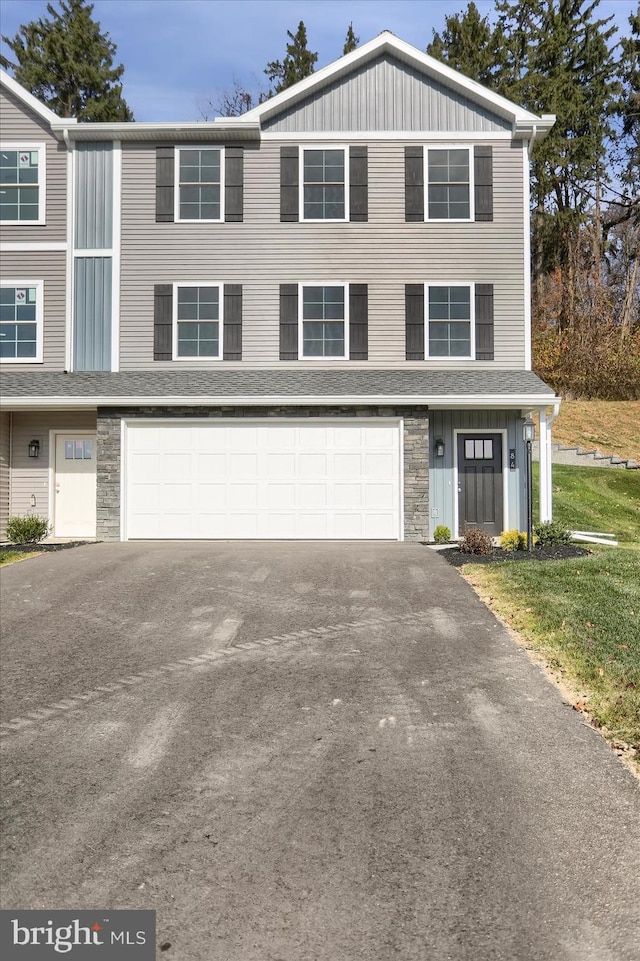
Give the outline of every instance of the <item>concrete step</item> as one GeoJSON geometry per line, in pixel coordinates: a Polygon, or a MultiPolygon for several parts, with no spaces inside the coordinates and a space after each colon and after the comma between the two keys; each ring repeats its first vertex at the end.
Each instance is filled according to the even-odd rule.
{"type": "MultiPolygon", "coordinates": [[[[551,446],[553,463],[576,466],[610,467],[619,469],[636,470],[640,469],[640,464],[632,458],[622,459],[617,455],[606,455],[597,449],[587,450],[578,446],[570,447],[554,442],[551,446]]],[[[539,441],[535,440],[533,444],[532,452],[534,460],[539,460],[539,441]]]]}

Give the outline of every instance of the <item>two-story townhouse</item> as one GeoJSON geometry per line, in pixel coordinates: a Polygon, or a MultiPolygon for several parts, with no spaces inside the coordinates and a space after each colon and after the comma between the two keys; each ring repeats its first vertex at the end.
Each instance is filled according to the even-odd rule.
{"type": "Polygon", "coordinates": [[[3,145],[3,217],[2,386],[4,510],[47,514],[57,537],[142,538],[358,538],[428,540],[439,523],[458,533],[472,525],[492,533],[526,525],[523,420],[537,410],[541,429],[540,514],[551,517],[550,424],[560,400],[530,371],[529,150],[555,119],[528,113],[386,32],[240,118],[188,124],[80,124],[56,118],[3,75],[3,109],[13,124],[10,143],[3,145]],[[20,176],[37,162],[39,196],[36,222],[20,176]]]}

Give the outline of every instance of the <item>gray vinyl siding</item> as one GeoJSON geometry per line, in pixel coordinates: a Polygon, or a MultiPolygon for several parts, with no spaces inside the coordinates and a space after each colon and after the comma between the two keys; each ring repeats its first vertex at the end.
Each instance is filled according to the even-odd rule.
{"type": "MultiPolygon", "coordinates": [[[[65,366],[65,299],[66,255],[64,251],[48,251],[40,252],[3,252],[1,259],[1,278],[8,280],[43,280],[44,306],[43,316],[44,330],[43,363],[0,364],[0,372],[4,370],[36,371],[47,370],[63,370],[65,366]]],[[[12,228],[8,228],[3,231],[3,238],[12,228]]]]}
{"type": "Polygon", "coordinates": [[[526,505],[524,499],[525,448],[522,438],[522,420],[518,412],[494,410],[432,410],[429,415],[430,452],[429,457],[429,499],[430,513],[437,509],[438,517],[431,516],[429,534],[432,539],[434,528],[440,524],[447,526],[454,534],[454,504],[457,494],[454,482],[454,430],[480,429],[485,430],[507,430],[506,446],[503,450],[503,461],[507,466],[507,490],[509,513],[507,529],[517,528],[521,530],[526,528],[526,505]],[[445,454],[443,458],[435,458],[435,442],[440,439],[445,442],[445,454]],[[508,469],[510,448],[516,449],[516,472],[508,469]]]}
{"type": "Polygon", "coordinates": [[[388,55],[383,56],[359,67],[346,77],[341,77],[315,94],[266,121],[263,126],[264,132],[395,131],[474,132],[511,131],[510,123],[476,104],[472,100],[445,87],[435,79],[427,79],[424,74],[388,55]]]}
{"type": "Polygon", "coordinates": [[[86,249],[104,249],[112,247],[113,215],[113,152],[111,143],[82,143],[77,145],[76,164],[75,248],[79,250],[86,249]]]}
{"type": "Polygon", "coordinates": [[[11,414],[7,412],[0,412],[0,541],[4,540],[6,533],[6,525],[9,514],[10,490],[10,448],[11,414]]]}
{"type": "MultiPolygon", "coordinates": [[[[352,366],[405,366],[404,288],[406,283],[443,282],[493,283],[495,296],[495,357],[493,362],[464,361],[455,366],[524,368],[524,249],[523,144],[494,139],[494,221],[481,223],[405,223],[404,170],[404,141],[369,142],[369,219],[367,223],[306,224],[280,222],[280,142],[274,139],[245,149],[244,223],[210,224],[155,223],[155,145],[123,143],[121,348],[120,369],[157,369],[175,362],[153,362],[153,304],[155,284],[181,281],[243,284],[243,323],[242,366],[281,366],[279,359],[279,284],[303,282],[343,282],[369,285],[368,361],[347,361],[352,366]]],[[[340,366],[346,362],[295,362],[308,366],[340,366]]],[[[425,367],[451,367],[451,362],[423,361],[425,367]]],[[[211,367],[212,361],[188,362],[191,367],[211,367]]]]}
{"type": "Polygon", "coordinates": [[[74,360],[73,369],[79,371],[111,370],[111,326],[112,304],[112,257],[75,257],[74,297],[74,360]]]}
{"type": "Polygon", "coordinates": [[[18,101],[10,91],[3,87],[0,92],[0,141],[5,142],[15,142],[44,143],[46,147],[46,225],[22,226],[8,226],[2,228],[2,241],[7,242],[65,242],[67,229],[66,218],[67,153],[64,143],[57,141],[44,121],[18,101]]]}
{"type": "Polygon", "coordinates": [[[50,463],[49,430],[72,430],[77,429],[90,431],[96,429],[96,412],[73,411],[75,412],[42,412],[24,413],[14,412],[12,416],[11,461],[12,464],[10,514],[23,514],[31,512],[44,517],[49,517],[49,471],[50,463]],[[38,459],[28,458],[28,444],[33,439],[38,439],[40,443],[40,452],[38,459]],[[35,508],[31,502],[32,495],[35,499],[35,508]]]}

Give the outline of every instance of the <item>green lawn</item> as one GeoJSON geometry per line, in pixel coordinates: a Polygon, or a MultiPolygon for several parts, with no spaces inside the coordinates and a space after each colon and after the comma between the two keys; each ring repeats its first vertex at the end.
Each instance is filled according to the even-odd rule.
{"type": "Polygon", "coordinates": [[[38,553],[42,553],[35,550],[31,552],[16,551],[9,548],[0,550],[0,567],[22,560],[26,558],[35,556],[38,553]]]}
{"type": "Polygon", "coordinates": [[[634,746],[636,760],[640,760],[640,553],[634,550],[601,548],[595,555],[574,560],[539,562],[534,561],[482,566],[465,565],[463,572],[496,612],[533,645],[563,678],[573,692],[574,702],[582,706],[611,739],[634,746]]]}
{"type": "MultiPolygon", "coordinates": [[[[640,543],[640,471],[631,471],[607,468],[573,467],[553,464],[553,517],[569,529],[612,532],[619,541],[640,543]]],[[[539,465],[534,462],[534,520],[537,520],[539,465]]]]}

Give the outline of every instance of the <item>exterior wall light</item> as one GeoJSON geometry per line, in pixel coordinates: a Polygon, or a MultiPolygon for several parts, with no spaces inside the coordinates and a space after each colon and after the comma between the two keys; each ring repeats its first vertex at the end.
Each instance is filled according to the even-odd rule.
{"type": "Polygon", "coordinates": [[[32,439],[28,446],[28,454],[30,458],[37,458],[39,455],[40,447],[40,443],[38,439],[32,439]]]}
{"type": "Polygon", "coordinates": [[[445,445],[443,439],[438,439],[435,443],[435,456],[439,458],[444,457],[445,449],[445,445]]]}

